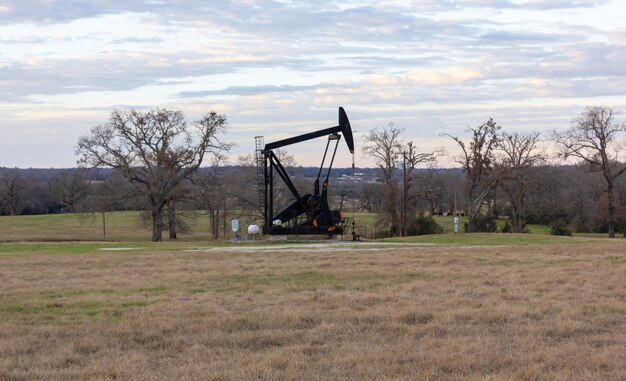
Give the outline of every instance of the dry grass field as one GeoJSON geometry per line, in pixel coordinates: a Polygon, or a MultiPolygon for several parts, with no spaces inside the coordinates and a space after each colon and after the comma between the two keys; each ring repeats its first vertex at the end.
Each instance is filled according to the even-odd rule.
{"type": "Polygon", "coordinates": [[[477,246],[421,245],[247,245],[189,250],[172,244],[161,250],[99,250],[88,245],[79,250],[69,243],[29,253],[29,247],[0,246],[0,380],[355,380],[626,380],[626,240],[584,240],[575,238],[538,245],[477,246]]]}

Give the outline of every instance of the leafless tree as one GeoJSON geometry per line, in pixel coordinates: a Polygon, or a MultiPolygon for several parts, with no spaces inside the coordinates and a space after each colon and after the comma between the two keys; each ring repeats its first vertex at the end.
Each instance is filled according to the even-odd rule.
{"type": "Polygon", "coordinates": [[[190,231],[188,224],[181,218],[181,214],[177,212],[177,207],[179,203],[184,201],[189,198],[190,190],[188,185],[188,181],[183,181],[179,186],[174,189],[170,198],[166,203],[167,217],[167,226],[170,240],[174,240],[178,239],[178,231],[184,233],[190,231]]]}
{"type": "Polygon", "coordinates": [[[250,154],[238,157],[237,165],[238,169],[237,172],[227,176],[224,180],[227,185],[227,189],[228,195],[232,198],[236,205],[236,209],[241,213],[240,217],[244,217],[251,223],[263,219],[260,214],[257,182],[256,161],[255,157],[250,154]]]}
{"type": "Polygon", "coordinates": [[[382,130],[376,129],[371,130],[365,138],[365,142],[363,150],[364,155],[374,158],[378,167],[382,169],[385,192],[383,204],[383,222],[390,223],[393,235],[405,235],[409,205],[409,189],[411,185],[412,171],[420,164],[434,161],[443,152],[439,150],[427,153],[419,152],[413,142],[404,142],[399,138],[402,131],[396,124],[392,123],[382,130]],[[402,161],[403,171],[403,191],[401,194],[395,174],[402,161]]]}
{"type": "Polygon", "coordinates": [[[580,160],[588,165],[591,170],[601,172],[606,182],[608,218],[608,234],[610,238],[615,238],[616,213],[615,206],[615,180],[626,171],[626,165],[620,161],[620,156],[624,151],[623,135],[626,131],[626,124],[615,122],[615,112],[612,108],[604,106],[587,107],[583,113],[574,119],[570,128],[563,132],[553,132],[553,137],[560,148],[559,157],[565,159],[572,157],[580,160]]]}
{"type": "Polygon", "coordinates": [[[496,166],[499,173],[500,180],[499,185],[504,192],[510,204],[513,223],[513,231],[519,233],[523,232],[525,228],[526,206],[528,193],[533,185],[530,168],[545,163],[546,156],[539,146],[540,141],[538,132],[525,133],[510,133],[503,132],[499,141],[498,150],[501,154],[496,166]]]}
{"type": "Polygon", "coordinates": [[[107,238],[107,221],[106,216],[107,212],[117,211],[138,208],[135,204],[142,201],[141,194],[141,189],[138,189],[138,184],[129,182],[117,171],[110,171],[112,172],[100,180],[92,182],[92,191],[87,206],[88,210],[101,213],[102,221],[103,240],[107,238]]]}
{"type": "Polygon", "coordinates": [[[387,127],[381,130],[373,128],[365,138],[365,143],[363,149],[363,155],[374,158],[378,167],[382,169],[384,183],[387,184],[393,180],[394,174],[398,167],[398,162],[401,156],[403,149],[403,145],[399,135],[404,131],[394,123],[390,123],[387,127]]]}
{"type": "Polygon", "coordinates": [[[109,175],[104,178],[94,192],[95,201],[98,205],[92,209],[103,212],[126,210],[139,207],[136,204],[142,202],[141,191],[138,183],[129,183],[124,176],[117,171],[113,171],[109,175]]]}
{"type": "Polygon", "coordinates": [[[384,189],[384,185],[379,183],[364,183],[357,195],[358,200],[357,209],[359,211],[371,213],[379,213],[382,206],[383,193],[384,189]]]}
{"type": "Polygon", "coordinates": [[[51,186],[55,195],[60,202],[68,208],[70,213],[77,213],[83,201],[86,199],[90,192],[90,185],[87,176],[86,170],[82,169],[76,170],[63,170],[57,177],[52,180],[51,186]]]}
{"type": "Polygon", "coordinates": [[[468,199],[468,214],[469,218],[468,227],[468,232],[474,232],[474,221],[480,210],[486,198],[496,187],[498,183],[498,175],[493,171],[494,157],[494,153],[498,145],[499,139],[499,131],[501,128],[491,117],[489,120],[475,128],[469,127],[468,131],[471,135],[471,139],[468,146],[461,138],[445,134],[456,142],[462,150],[462,155],[456,160],[462,166],[466,174],[466,192],[468,199]]]}
{"type": "MultiPolygon", "coordinates": [[[[274,205],[279,207],[291,204],[294,200],[293,196],[286,184],[277,176],[273,177],[274,185],[273,183],[274,199],[274,205]]],[[[287,171],[289,173],[293,173],[293,171],[298,164],[293,154],[290,154],[287,150],[281,149],[275,149],[274,153],[280,162],[287,171]]],[[[292,179],[293,183],[298,183],[298,180],[292,179]]],[[[297,186],[302,184],[296,184],[296,187],[302,189],[303,187],[297,186]]]]}
{"type": "Polygon", "coordinates": [[[5,210],[11,216],[20,214],[22,206],[22,194],[26,185],[18,169],[8,170],[4,170],[0,175],[0,204],[5,210]]]}
{"type": "Polygon", "coordinates": [[[403,144],[400,139],[400,135],[402,131],[396,124],[392,123],[382,130],[376,129],[371,130],[365,138],[365,142],[362,153],[375,159],[376,164],[382,171],[385,188],[383,203],[383,213],[379,215],[379,222],[390,224],[392,230],[392,234],[396,235],[400,233],[400,218],[398,197],[400,192],[395,176],[402,153],[403,149],[403,144]]]}
{"type": "Polygon", "coordinates": [[[432,152],[420,152],[411,140],[403,145],[402,150],[402,154],[403,162],[402,166],[403,170],[403,188],[402,197],[401,220],[402,224],[401,229],[401,236],[407,236],[409,225],[413,219],[408,216],[415,216],[416,212],[416,204],[417,196],[413,190],[415,179],[413,175],[414,170],[420,165],[427,164],[433,166],[438,158],[444,154],[444,149],[438,149],[432,152]]]}
{"type": "Polygon", "coordinates": [[[417,186],[416,187],[415,197],[425,201],[430,215],[434,215],[436,213],[436,209],[440,208],[444,191],[444,184],[441,178],[437,174],[437,168],[433,165],[429,165],[425,171],[416,176],[415,181],[417,186]]]}
{"type": "Polygon", "coordinates": [[[173,193],[183,180],[189,178],[199,167],[207,154],[215,155],[229,149],[230,145],[219,140],[216,135],[225,129],[226,117],[213,112],[206,113],[199,121],[187,123],[181,111],[159,109],[146,112],[132,110],[125,112],[113,111],[108,123],[93,128],[88,136],[79,138],[77,152],[80,164],[85,165],[117,168],[129,181],[141,184],[145,193],[152,220],[152,241],[162,241],[164,207],[173,198],[173,193]]]}
{"type": "Polygon", "coordinates": [[[219,239],[220,227],[220,217],[221,209],[225,202],[226,195],[223,182],[218,176],[215,166],[207,171],[200,174],[195,175],[192,181],[194,185],[194,198],[198,203],[200,208],[204,209],[208,213],[211,235],[214,240],[219,239]]]}

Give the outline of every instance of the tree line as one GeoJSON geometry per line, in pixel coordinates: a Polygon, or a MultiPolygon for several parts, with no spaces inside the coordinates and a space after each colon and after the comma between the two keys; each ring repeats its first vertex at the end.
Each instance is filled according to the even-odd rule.
{"type": "MultiPolygon", "coordinates": [[[[491,118],[478,126],[466,128],[467,137],[443,134],[455,143],[460,153],[454,156],[462,171],[462,180],[454,191],[455,203],[446,202],[445,206],[450,213],[468,213],[467,232],[476,232],[494,229],[493,219],[502,216],[510,220],[510,231],[523,233],[527,223],[542,223],[556,225],[572,225],[579,231],[605,231],[613,239],[617,230],[624,232],[626,197],[622,175],[626,170],[624,160],[626,124],[617,122],[614,109],[607,107],[587,107],[584,112],[573,120],[571,126],[563,131],[553,131],[545,138],[538,132],[507,132],[491,118]],[[572,166],[562,165],[569,157],[575,160],[572,166]],[[555,148],[555,154],[548,154],[548,144],[555,148]]],[[[374,158],[383,175],[384,183],[381,221],[389,224],[392,235],[406,235],[416,222],[414,218],[406,219],[407,214],[413,216],[420,207],[420,200],[428,200],[432,214],[442,194],[443,182],[437,180],[436,159],[443,154],[441,150],[418,152],[413,141],[403,141],[400,136],[402,131],[394,123],[385,128],[372,130],[366,138],[364,152],[374,158]],[[431,167],[422,178],[412,175],[418,162],[431,167]]]]}
{"type": "MultiPolygon", "coordinates": [[[[414,142],[402,140],[403,130],[394,124],[369,131],[363,142],[362,153],[374,159],[378,169],[377,176],[359,182],[334,180],[331,184],[333,203],[345,211],[369,212],[378,214],[377,223],[393,236],[417,234],[418,214],[463,214],[468,216],[467,232],[492,231],[494,218],[507,218],[510,231],[524,232],[527,224],[534,223],[568,227],[578,231],[605,232],[611,237],[626,229],[626,181],[622,175],[626,168],[621,160],[624,124],[617,122],[614,110],[607,107],[590,107],[573,120],[569,129],[544,136],[537,132],[508,133],[492,119],[466,130],[467,136],[444,135],[458,146],[458,153],[447,153],[442,149],[422,153],[414,142]],[[438,168],[437,161],[444,155],[452,156],[460,168],[438,168]],[[567,164],[562,159],[575,158],[574,162],[567,164]]],[[[222,141],[227,118],[212,111],[197,121],[187,122],[181,112],[158,109],[149,111],[114,111],[107,123],[97,126],[79,140],[76,152],[81,168],[58,170],[0,168],[0,214],[5,215],[143,210],[152,228],[152,240],[160,241],[165,230],[171,240],[189,228],[179,216],[181,210],[200,210],[206,212],[213,238],[217,239],[227,231],[230,218],[237,217],[252,222],[259,219],[257,179],[254,155],[241,156],[235,164],[226,162],[226,154],[232,145],[222,141]]],[[[291,155],[282,150],[279,155],[294,177],[297,186],[308,187],[307,168],[299,167],[291,155]]],[[[276,183],[276,199],[279,204],[289,202],[289,193],[276,183]]]]}

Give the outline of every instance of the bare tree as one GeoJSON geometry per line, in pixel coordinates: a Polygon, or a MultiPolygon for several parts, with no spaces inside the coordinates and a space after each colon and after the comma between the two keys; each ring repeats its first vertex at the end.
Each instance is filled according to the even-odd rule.
{"type": "Polygon", "coordinates": [[[606,182],[608,218],[608,234],[609,238],[615,238],[616,212],[615,207],[615,180],[626,171],[626,165],[620,161],[620,155],[624,150],[624,144],[622,135],[626,132],[626,124],[615,122],[615,111],[611,108],[604,106],[595,106],[587,107],[581,115],[574,119],[570,128],[563,132],[553,132],[553,138],[560,147],[559,157],[565,159],[573,157],[587,164],[591,170],[601,172],[606,182]]]}
{"type": "Polygon", "coordinates": [[[381,130],[377,129],[372,129],[365,138],[365,143],[363,149],[363,154],[374,158],[378,167],[382,170],[385,189],[383,203],[383,212],[380,216],[380,222],[391,224],[392,234],[396,235],[400,233],[400,218],[398,200],[399,190],[395,175],[403,149],[403,144],[399,137],[402,131],[396,124],[390,123],[387,127],[381,130]]]}
{"type": "Polygon", "coordinates": [[[469,217],[468,228],[469,233],[475,231],[474,221],[480,211],[487,196],[495,189],[498,182],[498,175],[493,171],[494,157],[494,152],[498,145],[499,139],[499,131],[501,128],[491,117],[489,120],[475,128],[470,127],[468,130],[472,135],[468,147],[460,138],[446,134],[456,142],[462,150],[462,154],[457,161],[463,168],[466,174],[466,192],[468,199],[468,213],[469,217]]]}
{"type": "Polygon", "coordinates": [[[183,180],[189,178],[201,165],[206,154],[216,154],[229,149],[230,145],[220,141],[216,135],[225,129],[226,117],[213,112],[206,113],[199,121],[191,123],[186,122],[181,111],[158,109],[146,112],[132,110],[125,112],[113,111],[107,124],[94,127],[88,136],[79,138],[77,152],[80,164],[94,166],[117,168],[128,180],[142,185],[150,210],[152,221],[152,241],[162,241],[164,207],[173,198],[173,193],[183,180]]]}
{"type": "Polygon", "coordinates": [[[181,217],[180,213],[177,212],[177,204],[187,199],[190,192],[191,191],[184,180],[179,186],[174,189],[171,196],[166,205],[167,215],[167,226],[170,240],[174,240],[178,239],[177,233],[180,229],[183,233],[189,231],[189,227],[181,217]]]}
{"type": "Polygon", "coordinates": [[[223,182],[218,178],[217,171],[217,164],[215,166],[200,174],[196,174],[192,180],[194,187],[194,198],[200,207],[208,212],[210,229],[212,238],[215,240],[219,239],[220,225],[220,209],[225,201],[226,194],[223,182]]]}
{"type": "Polygon", "coordinates": [[[438,158],[444,154],[444,150],[440,149],[430,152],[420,152],[412,141],[410,141],[403,145],[402,155],[403,159],[403,188],[402,197],[401,220],[402,223],[401,230],[402,237],[408,235],[408,227],[411,222],[408,217],[416,214],[416,206],[417,195],[413,191],[414,179],[413,172],[420,164],[429,164],[432,166],[438,158]]]}
{"type": "Polygon", "coordinates": [[[384,182],[387,184],[393,180],[394,173],[398,166],[398,162],[402,153],[402,143],[400,139],[400,135],[403,130],[398,127],[395,123],[389,123],[388,127],[381,130],[373,128],[365,138],[365,144],[363,148],[363,154],[374,158],[378,167],[382,170],[384,182]]]}
{"type": "Polygon", "coordinates": [[[70,213],[77,213],[82,202],[86,199],[90,192],[90,187],[86,172],[83,168],[76,170],[63,170],[57,177],[52,180],[51,188],[59,201],[68,208],[70,213]]]}
{"type": "Polygon", "coordinates": [[[426,170],[415,177],[417,188],[414,194],[416,198],[424,200],[428,209],[430,215],[434,215],[436,213],[436,209],[440,208],[443,196],[444,185],[442,179],[438,176],[436,168],[434,165],[429,165],[426,170]]]}
{"type": "Polygon", "coordinates": [[[5,170],[0,175],[0,204],[10,216],[21,214],[22,206],[22,194],[26,186],[26,184],[17,168],[13,170],[5,170]]]}
{"type": "Polygon", "coordinates": [[[360,189],[357,196],[358,199],[357,210],[370,213],[378,213],[382,207],[383,191],[384,185],[377,183],[365,183],[360,189]]]}
{"type": "Polygon", "coordinates": [[[259,201],[257,183],[256,160],[252,154],[247,154],[238,158],[236,172],[225,176],[224,181],[227,186],[227,191],[229,195],[237,205],[240,215],[239,217],[245,217],[251,223],[261,219],[259,212],[259,201]]]}
{"type": "Polygon", "coordinates": [[[527,195],[532,186],[532,177],[530,171],[531,167],[544,163],[546,158],[539,146],[540,141],[538,132],[526,133],[514,133],[510,134],[503,132],[499,141],[498,148],[501,154],[497,164],[498,171],[500,172],[500,187],[504,192],[507,197],[510,204],[513,223],[513,231],[519,233],[523,232],[525,228],[525,224],[527,195]]]}
{"type": "Polygon", "coordinates": [[[92,211],[101,213],[103,239],[107,239],[107,224],[106,213],[108,212],[138,208],[133,204],[137,203],[141,191],[136,183],[130,183],[117,171],[110,171],[112,172],[101,180],[92,182],[93,189],[91,195],[88,205],[88,209],[92,211]]]}
{"type": "MultiPolygon", "coordinates": [[[[293,196],[289,190],[288,186],[277,176],[273,176],[274,183],[272,188],[274,192],[274,202],[276,206],[285,206],[293,202],[293,196]]],[[[293,173],[293,171],[298,164],[293,154],[290,154],[287,150],[281,149],[276,149],[274,152],[276,156],[285,169],[290,173],[293,173]]],[[[296,188],[301,188],[297,183],[296,188]]],[[[292,181],[297,182],[293,178],[292,181]]]]}
{"type": "Polygon", "coordinates": [[[402,131],[396,124],[390,123],[387,128],[381,130],[375,129],[371,130],[365,138],[365,144],[363,150],[364,155],[373,157],[376,161],[376,165],[382,170],[385,187],[385,195],[383,201],[383,221],[390,223],[393,235],[407,235],[407,220],[411,210],[415,211],[413,199],[408,195],[413,182],[412,172],[419,164],[432,162],[444,152],[440,150],[425,153],[418,150],[412,141],[405,143],[399,138],[402,131]],[[401,193],[395,175],[402,161],[403,172],[403,185],[401,193]],[[409,208],[409,204],[414,206],[409,208]]]}

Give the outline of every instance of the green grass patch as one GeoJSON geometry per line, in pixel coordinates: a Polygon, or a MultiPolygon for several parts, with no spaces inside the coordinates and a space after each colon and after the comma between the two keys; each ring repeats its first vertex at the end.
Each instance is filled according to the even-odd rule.
{"type": "Polygon", "coordinates": [[[547,225],[531,224],[527,224],[526,227],[527,233],[532,234],[542,234],[549,235],[551,232],[551,228],[547,225]]]}
{"type": "Polygon", "coordinates": [[[100,320],[105,317],[107,309],[107,303],[100,301],[57,302],[52,303],[39,301],[39,302],[16,303],[0,304],[0,316],[7,318],[16,315],[26,318],[33,317],[45,321],[72,320],[86,319],[95,320],[100,320]]]}
{"type": "MultiPolygon", "coordinates": [[[[109,242],[0,242],[0,257],[4,256],[51,255],[76,255],[93,254],[116,253],[155,252],[176,252],[193,249],[195,248],[194,244],[189,242],[166,241],[164,242],[119,242],[115,243],[109,242]]],[[[218,242],[207,242],[205,247],[216,247],[232,245],[230,243],[218,242]]]]}
{"type": "Polygon", "coordinates": [[[620,307],[609,305],[602,305],[589,307],[586,310],[587,313],[592,316],[609,315],[615,314],[620,315],[626,314],[626,309],[620,307]]]}
{"type": "MultiPolygon", "coordinates": [[[[53,322],[73,321],[85,319],[94,321],[105,320],[118,320],[123,314],[126,309],[149,306],[155,302],[154,299],[122,301],[113,299],[101,300],[77,300],[71,297],[66,297],[52,298],[46,297],[39,299],[33,298],[26,302],[9,302],[0,300],[0,320],[9,320],[14,319],[30,321],[53,322]]],[[[125,293],[120,291],[120,296],[125,293]]],[[[80,293],[75,293],[75,295],[80,295],[80,293]]]]}
{"type": "Polygon", "coordinates": [[[250,275],[242,274],[223,277],[207,281],[203,286],[189,290],[190,293],[218,292],[223,293],[241,293],[246,292],[261,293],[266,291],[280,289],[294,292],[311,291],[321,289],[330,289],[335,291],[352,290],[369,290],[395,284],[426,280],[431,279],[427,274],[413,272],[394,274],[362,273],[354,273],[338,275],[329,272],[308,271],[295,273],[277,274],[271,273],[250,275]]]}
{"type": "Polygon", "coordinates": [[[207,288],[197,287],[196,288],[192,288],[187,291],[190,294],[200,294],[205,293],[209,291],[207,288]]]}
{"type": "Polygon", "coordinates": [[[49,290],[34,294],[22,292],[0,295],[0,320],[20,320],[32,322],[37,321],[42,322],[65,322],[85,319],[97,321],[99,320],[116,321],[124,315],[125,310],[132,308],[144,307],[155,303],[160,296],[170,291],[171,287],[163,285],[148,288],[110,289],[63,289],[49,290]]]}
{"type": "Polygon", "coordinates": [[[260,275],[247,275],[245,274],[222,277],[214,280],[213,286],[208,290],[218,292],[235,292],[262,291],[276,288],[297,291],[309,290],[331,286],[340,286],[336,277],[329,273],[310,271],[305,272],[281,274],[268,273],[260,275]]]}
{"type": "MultiPolygon", "coordinates": [[[[54,242],[73,241],[109,241],[116,242],[120,241],[149,242],[151,238],[151,228],[150,221],[145,220],[141,212],[137,211],[122,211],[118,212],[106,212],[103,219],[103,213],[87,213],[17,216],[0,216],[0,241],[8,242],[31,241],[50,241],[54,242]]],[[[190,241],[210,240],[210,231],[207,217],[202,211],[182,211],[179,217],[192,229],[188,234],[178,234],[182,239],[190,241]]],[[[232,233],[228,231],[228,239],[232,238],[232,233]]],[[[167,239],[167,232],[164,232],[164,239],[167,239]]]]}
{"type": "Polygon", "coordinates": [[[149,288],[142,288],[138,289],[139,292],[144,293],[159,295],[168,292],[170,289],[170,287],[163,285],[158,286],[149,288]]]}
{"type": "Polygon", "coordinates": [[[500,233],[473,233],[469,234],[451,234],[429,235],[409,237],[400,237],[381,240],[387,242],[425,243],[439,245],[472,246],[506,246],[511,245],[558,244],[582,244],[596,241],[590,239],[554,236],[539,234],[522,234],[500,233]]]}
{"type": "Polygon", "coordinates": [[[124,308],[141,307],[147,306],[151,304],[153,304],[147,301],[132,301],[128,302],[123,302],[119,304],[119,306],[124,308]]]}
{"type": "Polygon", "coordinates": [[[624,256],[608,256],[604,258],[604,259],[612,264],[616,265],[617,264],[623,263],[626,259],[624,256]]]}
{"type": "MultiPolygon", "coordinates": [[[[60,254],[70,255],[75,254],[89,254],[103,252],[109,249],[116,249],[121,244],[85,242],[43,242],[39,243],[27,242],[20,242],[18,243],[0,243],[0,256],[5,255],[37,255],[60,254]]],[[[158,249],[158,247],[147,247],[155,245],[140,245],[136,243],[125,243],[123,250],[113,250],[122,252],[141,251],[158,249]]]]}

